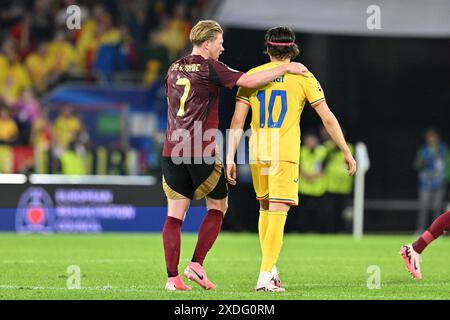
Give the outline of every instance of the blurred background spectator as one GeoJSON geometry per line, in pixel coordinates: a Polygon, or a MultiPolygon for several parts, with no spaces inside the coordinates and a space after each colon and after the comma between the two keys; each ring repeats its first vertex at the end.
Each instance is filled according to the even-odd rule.
{"type": "Polygon", "coordinates": [[[41,112],[41,107],[39,102],[36,98],[31,88],[28,88],[23,91],[20,99],[13,104],[13,108],[14,116],[19,127],[20,134],[19,139],[19,143],[23,145],[30,145],[30,137],[32,125],[41,112]]]}
{"type": "MultiPolygon", "coordinates": [[[[351,202],[352,204],[353,183],[354,177],[348,176],[347,169],[344,160],[344,154],[329,136],[324,127],[321,127],[321,135],[326,152],[326,157],[324,161],[324,176],[326,191],[324,198],[323,215],[320,220],[324,227],[325,232],[331,233],[351,230],[352,216],[351,202]]],[[[348,146],[355,157],[355,152],[353,144],[348,141],[348,146]]],[[[345,133],[345,129],[341,128],[345,133]]]]}
{"type": "Polygon", "coordinates": [[[3,105],[0,105],[0,143],[3,144],[10,145],[14,143],[18,137],[19,131],[15,121],[11,116],[8,108],[3,105]]]}
{"type": "Polygon", "coordinates": [[[445,176],[447,170],[448,148],[440,139],[438,132],[432,128],[426,131],[424,136],[425,144],[418,150],[416,158],[414,162],[414,166],[418,173],[419,210],[417,220],[417,234],[423,233],[430,222],[438,217],[442,212],[444,205],[446,187],[445,176]],[[431,217],[429,214],[431,210],[431,217]]]}
{"type": "Polygon", "coordinates": [[[55,151],[56,154],[60,154],[67,149],[70,143],[74,142],[77,136],[81,129],[81,122],[79,118],[73,114],[73,108],[69,105],[64,105],[59,115],[55,120],[53,126],[53,139],[55,151]]]}
{"type": "Polygon", "coordinates": [[[86,174],[86,166],[85,159],[82,154],[80,150],[77,150],[75,141],[71,141],[66,150],[62,152],[60,159],[61,163],[61,173],[64,174],[78,175],[82,175],[86,174]]]}
{"type": "Polygon", "coordinates": [[[326,182],[323,175],[324,165],[324,161],[327,155],[325,147],[320,144],[319,137],[315,133],[310,131],[305,133],[302,138],[303,144],[300,152],[301,156],[299,170],[300,170],[299,181],[299,197],[301,205],[293,209],[298,212],[291,216],[287,226],[289,231],[291,223],[293,230],[302,232],[313,231],[318,231],[325,232],[323,225],[327,221],[322,221],[323,217],[323,196],[326,190],[326,182]]]}

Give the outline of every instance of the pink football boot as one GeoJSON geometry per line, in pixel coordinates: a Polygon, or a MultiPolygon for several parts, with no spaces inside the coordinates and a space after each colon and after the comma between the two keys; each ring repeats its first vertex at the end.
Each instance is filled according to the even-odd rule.
{"type": "Polygon", "coordinates": [[[179,275],[176,275],[178,276],[168,278],[165,287],[165,289],[169,291],[188,291],[192,290],[191,287],[188,286],[184,284],[184,283],[179,275]]]}
{"type": "Polygon", "coordinates": [[[184,271],[184,275],[191,281],[195,281],[198,284],[203,288],[207,290],[212,290],[216,288],[216,286],[210,281],[209,280],[204,269],[199,263],[195,262],[190,262],[184,271]]]}
{"type": "Polygon", "coordinates": [[[411,244],[406,244],[408,245],[403,245],[400,250],[400,254],[401,254],[405,263],[407,269],[414,279],[418,279],[416,280],[422,279],[422,276],[420,270],[420,254],[415,251],[414,250],[411,244]]]}

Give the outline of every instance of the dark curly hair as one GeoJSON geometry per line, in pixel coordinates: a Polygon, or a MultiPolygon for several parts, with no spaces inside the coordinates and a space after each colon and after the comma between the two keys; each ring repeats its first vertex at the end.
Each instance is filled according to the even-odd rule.
{"type": "Polygon", "coordinates": [[[300,52],[298,47],[295,41],[295,34],[291,28],[287,27],[275,27],[268,30],[265,35],[265,39],[266,49],[265,53],[275,58],[280,59],[288,59],[293,60],[300,52]],[[277,43],[283,44],[278,46],[277,43]]]}

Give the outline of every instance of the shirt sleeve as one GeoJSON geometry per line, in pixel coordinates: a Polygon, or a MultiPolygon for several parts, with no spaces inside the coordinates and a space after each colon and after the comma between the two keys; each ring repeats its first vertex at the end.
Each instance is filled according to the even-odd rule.
{"type": "Polygon", "coordinates": [[[250,99],[250,95],[251,95],[250,89],[241,87],[239,87],[236,97],[236,101],[239,101],[251,107],[250,99]]]}
{"type": "Polygon", "coordinates": [[[323,90],[319,82],[314,76],[311,72],[310,72],[307,78],[302,78],[303,87],[305,91],[305,94],[309,103],[313,107],[317,106],[319,103],[325,100],[325,98],[323,90]]]}
{"type": "Polygon", "coordinates": [[[230,68],[226,65],[219,61],[213,60],[209,60],[209,77],[212,82],[218,86],[223,87],[227,87],[225,88],[231,89],[235,86],[238,79],[245,73],[230,68]]]}

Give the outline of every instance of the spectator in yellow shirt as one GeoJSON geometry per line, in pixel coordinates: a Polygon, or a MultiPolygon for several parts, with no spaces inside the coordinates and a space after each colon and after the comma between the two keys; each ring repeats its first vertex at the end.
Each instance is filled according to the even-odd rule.
{"type": "Polygon", "coordinates": [[[0,88],[2,88],[7,76],[7,72],[9,67],[9,63],[7,58],[6,55],[0,53],[0,88]]]}
{"type": "Polygon", "coordinates": [[[18,128],[16,123],[10,115],[9,111],[8,110],[3,104],[4,103],[0,103],[0,144],[12,144],[16,139],[19,133],[18,128]]]}
{"type": "Polygon", "coordinates": [[[82,175],[86,174],[86,165],[84,157],[76,150],[76,146],[74,142],[71,142],[68,146],[68,150],[64,151],[60,158],[61,166],[61,173],[68,175],[82,175]]]}
{"type": "Polygon", "coordinates": [[[92,17],[86,20],[81,29],[81,33],[76,45],[78,54],[79,55],[80,65],[84,68],[88,70],[92,68],[97,55],[97,51],[100,46],[104,44],[119,44],[122,38],[121,31],[113,25],[113,21],[111,15],[107,12],[102,4],[96,4],[92,10],[92,17]]]}
{"type": "Polygon", "coordinates": [[[87,20],[83,22],[78,39],[76,43],[76,48],[78,53],[80,66],[84,69],[90,70],[93,61],[93,57],[97,47],[97,43],[96,34],[97,26],[100,20],[106,13],[106,11],[103,5],[97,2],[91,10],[92,14],[87,20]]]}
{"type": "Polygon", "coordinates": [[[52,129],[51,124],[48,118],[48,113],[47,109],[43,109],[41,113],[35,118],[32,124],[32,132],[30,141],[33,147],[34,151],[34,157],[35,173],[48,173],[49,161],[50,161],[48,151],[50,150],[52,141],[52,129]]]}
{"type": "Polygon", "coordinates": [[[62,109],[60,115],[56,119],[53,126],[53,136],[55,144],[56,152],[57,154],[61,154],[75,138],[79,132],[81,128],[81,123],[78,117],[73,114],[73,108],[69,105],[65,105],[62,109]]]}
{"type": "Polygon", "coordinates": [[[53,63],[51,70],[59,74],[68,72],[74,69],[78,64],[78,56],[76,51],[74,47],[67,41],[65,32],[62,30],[58,30],[53,41],[50,42],[48,48],[48,55],[50,59],[53,63]]]}
{"type": "Polygon", "coordinates": [[[40,92],[47,90],[48,86],[51,81],[51,65],[52,63],[48,55],[48,43],[44,42],[39,44],[38,49],[34,52],[29,54],[25,60],[25,64],[27,68],[34,88],[36,88],[40,92]]]}
{"type": "Polygon", "coordinates": [[[10,105],[16,102],[21,95],[23,91],[31,86],[31,81],[29,77],[28,73],[25,67],[19,61],[17,53],[13,49],[9,49],[5,52],[8,62],[8,64],[3,72],[4,72],[5,76],[0,78],[4,78],[0,86],[0,92],[5,100],[6,104],[10,105]]]}
{"type": "Polygon", "coordinates": [[[52,129],[50,121],[48,117],[48,109],[43,109],[41,113],[36,117],[32,124],[31,144],[36,148],[47,151],[50,149],[52,141],[52,129]]]}

